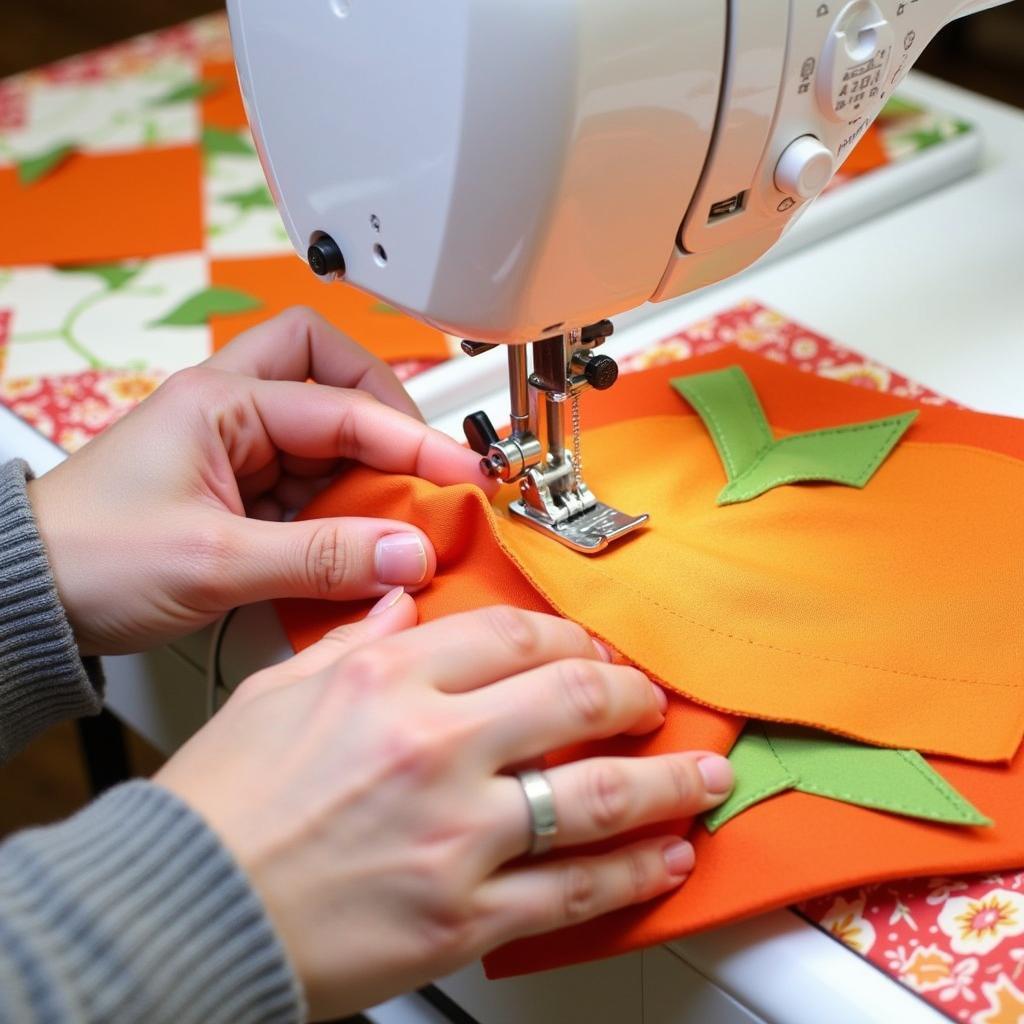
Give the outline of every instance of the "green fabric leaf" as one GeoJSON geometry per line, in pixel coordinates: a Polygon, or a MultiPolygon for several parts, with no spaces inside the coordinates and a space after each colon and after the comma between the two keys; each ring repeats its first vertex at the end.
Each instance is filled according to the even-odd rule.
{"type": "Polygon", "coordinates": [[[253,147],[244,134],[207,126],[202,132],[201,143],[203,151],[206,156],[224,155],[236,155],[253,156],[255,151],[253,147]]]}
{"type": "Polygon", "coordinates": [[[868,423],[831,428],[787,437],[775,442],[743,473],[731,481],[719,494],[718,503],[723,505],[750,500],[778,486],[791,483],[817,481],[838,483],[863,488],[917,416],[915,411],[868,423]]]}
{"type": "Polygon", "coordinates": [[[402,315],[401,311],[390,305],[384,302],[376,302],[371,310],[375,313],[386,315],[400,316],[402,315]]]}
{"type": "Polygon", "coordinates": [[[30,185],[56,170],[75,152],[76,147],[70,143],[61,143],[45,151],[17,161],[17,168],[20,181],[22,185],[30,185]]]}
{"type": "Polygon", "coordinates": [[[217,91],[221,88],[221,83],[209,81],[196,80],[183,83],[172,88],[164,94],[149,101],[148,106],[153,107],[159,107],[173,105],[202,98],[217,91]]]}
{"type": "Polygon", "coordinates": [[[247,293],[234,289],[212,286],[191,296],[164,317],[154,322],[151,326],[193,326],[206,324],[211,316],[245,312],[262,307],[262,302],[247,293]]]}
{"type": "Polygon", "coordinates": [[[778,758],[765,738],[760,722],[751,721],[735,743],[729,756],[735,775],[734,788],[725,802],[707,813],[704,820],[709,831],[713,832],[727,821],[763,800],[796,787],[799,781],[778,758]]]}
{"type": "Polygon", "coordinates": [[[221,201],[235,205],[242,212],[257,208],[273,208],[274,204],[271,194],[265,185],[261,184],[248,191],[232,193],[221,197],[221,201]]]}
{"type": "Polygon", "coordinates": [[[142,269],[142,265],[110,264],[90,264],[86,265],[62,266],[54,268],[63,274],[89,274],[100,277],[107,285],[108,290],[115,291],[123,287],[138,275],[142,269]]]}
{"type": "Polygon", "coordinates": [[[736,787],[726,802],[705,815],[705,825],[713,832],[737,815],[765,799],[790,789],[884,812],[960,826],[987,826],[993,823],[969,803],[915,751],[872,747],[802,727],[751,721],[729,755],[736,773],[736,787]]]}
{"type": "Polygon", "coordinates": [[[747,375],[736,366],[672,380],[672,386],[693,406],[709,431],[725,467],[729,482],[718,495],[717,504],[722,505],[748,501],[780,485],[814,481],[836,483],[863,488],[918,415],[913,411],[870,422],[833,427],[774,440],[762,408],[747,375]]]}
{"type": "Polygon", "coordinates": [[[750,380],[740,367],[732,366],[723,370],[674,379],[671,384],[696,410],[708,429],[731,481],[751,466],[773,444],[773,436],[764,413],[750,380]]]}

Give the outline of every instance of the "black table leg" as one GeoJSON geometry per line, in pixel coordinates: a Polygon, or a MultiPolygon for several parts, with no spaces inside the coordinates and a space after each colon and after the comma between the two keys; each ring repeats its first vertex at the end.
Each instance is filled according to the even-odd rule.
{"type": "Polygon", "coordinates": [[[80,746],[90,787],[94,796],[119,783],[131,778],[132,774],[123,724],[105,708],[99,715],[78,719],[77,724],[80,746]]]}

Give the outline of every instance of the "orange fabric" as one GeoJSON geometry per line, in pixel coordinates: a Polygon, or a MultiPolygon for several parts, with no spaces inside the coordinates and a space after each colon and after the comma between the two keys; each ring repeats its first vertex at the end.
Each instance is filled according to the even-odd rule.
{"type": "MultiPolygon", "coordinates": [[[[475,488],[440,490],[424,482],[354,472],[322,496],[306,512],[313,516],[367,511],[410,520],[434,536],[442,522],[490,541],[496,562],[483,576],[458,561],[442,563],[438,579],[422,601],[454,584],[478,590],[477,605],[495,599],[493,589],[514,564],[552,607],[580,622],[667,686],[703,704],[736,714],[808,724],[874,743],[981,760],[1009,760],[1024,733],[1021,622],[1024,618],[1024,526],[1014,513],[1024,492],[1024,460],[943,439],[940,410],[928,410],[863,491],[842,487],[783,487],[748,503],[723,509],[714,502],[725,475],[706,430],[674,394],[675,414],[642,417],[587,431],[587,480],[605,500],[628,511],[651,511],[653,527],[596,558],[584,558],[509,519],[502,506],[496,518],[475,488]]],[[[781,400],[798,430],[870,417],[877,396],[776,366],[770,383],[755,381],[769,416],[781,400]],[[825,393],[824,421],[800,423],[817,390],[825,393]]],[[[673,374],[707,369],[708,359],[640,374],[622,390],[628,407],[647,390],[646,412],[661,411],[659,395],[673,374]]],[[[1024,423],[1003,418],[1000,433],[1021,440],[1024,423]]],[[[330,611],[314,613],[318,628],[330,611]]]]}
{"type": "Polygon", "coordinates": [[[292,254],[280,257],[261,259],[217,259],[211,262],[211,283],[240,290],[260,300],[263,306],[248,313],[211,317],[214,350],[221,348],[241,332],[296,304],[311,305],[336,326],[384,360],[391,362],[408,359],[444,359],[449,353],[445,337],[438,331],[410,318],[383,311],[379,300],[340,283],[325,283],[312,274],[304,262],[292,254]]]}
{"type": "Polygon", "coordinates": [[[682,888],[655,903],[618,912],[598,921],[508,945],[486,959],[489,976],[502,977],[618,954],[785,906],[809,897],[872,882],[920,875],[935,876],[999,869],[1024,863],[1024,816],[1020,812],[1024,778],[1024,752],[1019,752],[1009,769],[930,758],[929,762],[963,795],[995,820],[995,827],[970,829],[938,825],[884,814],[796,792],[774,797],[739,815],[712,836],[700,825],[690,833],[696,849],[696,870],[682,888]]]}
{"type": "Polygon", "coordinates": [[[241,129],[248,126],[234,64],[230,61],[206,61],[202,67],[202,80],[216,85],[215,89],[202,99],[202,120],[204,125],[225,130],[241,129]]]}
{"type": "MultiPolygon", "coordinates": [[[[591,560],[499,514],[499,537],[554,607],[585,625],[663,683],[700,702],[734,713],[811,725],[878,744],[984,760],[1008,760],[1024,733],[1024,639],[1024,526],[1016,513],[1024,493],[1024,463],[1001,454],[941,443],[901,442],[863,491],[838,486],[782,487],[740,506],[716,506],[725,471],[702,423],[692,416],[642,418],[588,432],[584,443],[588,483],[602,499],[629,512],[650,511],[651,529],[591,560]]],[[[418,524],[429,531],[430,514],[418,524]]]]}
{"type": "Polygon", "coordinates": [[[199,148],[184,146],[108,154],[73,155],[51,174],[27,187],[19,182],[16,168],[0,168],[0,208],[5,214],[0,239],[0,265],[67,264],[143,258],[169,252],[199,250],[203,246],[200,187],[201,173],[199,148]]]}
{"type": "Polygon", "coordinates": [[[1024,424],[1014,418],[980,414],[960,408],[919,405],[910,400],[803,373],[792,368],[730,346],[707,355],[664,367],[622,377],[613,389],[603,392],[589,392],[583,400],[583,425],[587,430],[628,419],[656,415],[697,415],[666,383],[673,377],[739,365],[749,377],[770,423],[780,432],[802,432],[825,426],[884,417],[910,410],[918,410],[918,416],[907,439],[916,442],[944,442],[967,445],[1024,459],[1024,424]]]}
{"type": "MultiPolygon", "coordinates": [[[[647,497],[661,532],[681,531],[695,551],[712,563],[744,543],[741,569],[775,551],[771,582],[755,600],[736,587],[733,613],[752,617],[769,607],[774,618],[784,594],[802,585],[802,565],[810,575],[828,566],[814,592],[827,604],[831,582],[866,586],[864,600],[875,609],[897,610],[894,598],[916,593],[937,615],[958,598],[958,576],[943,576],[930,564],[908,566],[940,544],[939,525],[964,514],[979,515],[975,534],[959,537],[953,568],[967,573],[980,545],[987,574],[1023,564],[1024,531],[1006,527],[1023,495],[1024,424],[1015,420],[926,407],[903,444],[862,492],[841,488],[783,488],[746,505],[719,510],[712,499],[725,474],[699,421],[666,384],[672,376],[739,363],[752,378],[775,429],[801,430],[882,415],[913,404],[785,369],[734,349],[623,379],[614,391],[588,397],[585,422],[604,425],[587,442],[588,476],[603,495],[634,512],[647,497]],[[866,522],[873,539],[885,525],[896,526],[897,540],[873,561],[859,539],[866,522]],[[835,564],[838,548],[858,554],[858,568],[835,564]],[[757,525],[763,550],[742,537],[742,523],[757,525]],[[1011,545],[999,565],[992,530],[1011,545]],[[660,447],[637,440],[654,425],[660,447]],[[804,560],[788,563],[777,555],[784,547],[804,560]],[[1016,480],[1008,491],[995,466],[1016,480]],[[797,540],[810,533],[813,555],[797,540]],[[726,520],[737,509],[750,520],[726,520]]],[[[912,875],[994,869],[1024,862],[1024,817],[1019,812],[1024,752],[1008,768],[929,759],[957,790],[997,822],[992,829],[961,829],[898,818],[793,792],[768,800],[728,823],[712,837],[700,826],[693,830],[699,866],[684,888],[667,898],[562,932],[514,943],[488,958],[489,974],[501,976],[616,954],[862,882],[912,875]]],[[[503,547],[506,542],[551,591],[552,578],[563,572],[573,585],[560,598],[588,628],[609,599],[595,583],[594,570],[641,558],[647,594],[708,594],[709,580],[687,575],[658,555],[644,561],[639,537],[592,561],[573,555],[518,525],[494,519],[479,491],[468,487],[439,489],[419,481],[356,470],[313,502],[305,517],[376,513],[420,524],[438,547],[438,577],[417,599],[422,620],[502,600],[545,611],[553,607],[503,547]]],[[[996,705],[1021,699],[1019,687],[973,688],[951,685],[897,715],[861,706],[873,729],[938,728],[944,745],[976,747],[995,757],[1011,756],[1015,714],[996,705]],[[933,715],[935,701],[944,701],[946,719],[933,715]]],[[[693,688],[725,664],[719,686],[766,678],[773,653],[718,655],[714,637],[699,644],[665,614],[639,614],[637,596],[618,597],[617,618],[641,628],[637,662],[649,670],[652,652],[667,659],[672,682],[693,688]],[[678,665],[700,663],[700,668],[679,674],[678,665]]],[[[671,694],[667,726],[656,735],[593,745],[595,751],[642,755],[676,749],[730,750],[743,721],[671,694]]],[[[993,597],[981,573],[970,585],[978,601],[966,630],[1002,646],[1020,635],[1022,588],[993,597]],[[1001,616],[997,632],[986,616],[1001,616]]],[[[324,602],[281,602],[281,617],[297,649],[315,641],[328,629],[366,611],[324,602]]],[[[915,630],[902,616],[912,603],[891,616],[889,657],[934,657],[915,630]]],[[[837,668],[824,661],[816,673],[787,668],[766,696],[769,714],[797,678],[814,698],[813,684],[829,686],[837,668]]],[[[847,643],[843,624],[810,605],[801,609],[847,643]]],[[[930,640],[950,659],[957,659],[960,638],[938,633],[930,640]]],[[[833,692],[824,709],[849,712],[843,694],[833,692]]],[[[1002,657],[1020,673],[1020,647],[1002,657]]],[[[852,687],[869,673],[849,672],[852,687]]],[[[897,687],[874,697],[888,702],[897,687]]],[[[786,626],[802,629],[799,615],[786,626]]]]}
{"type": "Polygon", "coordinates": [[[844,162],[840,170],[841,174],[851,177],[869,172],[884,166],[889,162],[884,143],[884,135],[882,130],[877,124],[873,124],[867,129],[844,162]]]}

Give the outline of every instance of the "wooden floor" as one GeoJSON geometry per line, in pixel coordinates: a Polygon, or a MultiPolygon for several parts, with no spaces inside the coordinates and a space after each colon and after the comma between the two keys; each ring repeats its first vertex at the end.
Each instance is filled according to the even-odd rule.
{"type": "MultiPolygon", "coordinates": [[[[90,798],[90,789],[79,747],[77,732],[74,723],[64,722],[48,730],[11,761],[0,767],[0,837],[24,827],[49,823],[66,817],[84,805],[90,798]]],[[[136,776],[149,777],[163,762],[163,758],[154,748],[130,731],[126,730],[132,771],[136,776]]]]}

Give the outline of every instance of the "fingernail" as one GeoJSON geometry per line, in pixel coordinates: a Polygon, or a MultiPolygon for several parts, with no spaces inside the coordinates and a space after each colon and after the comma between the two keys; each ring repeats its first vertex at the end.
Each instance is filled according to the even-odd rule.
{"type": "Polygon", "coordinates": [[[592,638],[592,643],[600,658],[605,662],[612,663],[613,657],[608,648],[598,640],[592,638]]]}
{"type": "Polygon", "coordinates": [[[677,878],[684,878],[692,872],[695,862],[695,852],[693,846],[688,841],[678,841],[666,847],[663,852],[663,858],[670,873],[677,878]]]}
{"type": "Polygon", "coordinates": [[[376,572],[378,581],[385,584],[417,585],[425,579],[428,565],[426,551],[419,535],[412,533],[401,533],[386,536],[380,539],[376,545],[375,558],[376,572]]]}
{"type": "Polygon", "coordinates": [[[667,712],[668,702],[667,694],[665,692],[660,686],[652,682],[651,686],[654,692],[656,701],[663,715],[667,712]]]}
{"type": "Polygon", "coordinates": [[[396,605],[404,595],[405,591],[403,587],[396,587],[383,596],[371,609],[366,616],[371,617],[385,612],[396,605]]]}
{"type": "Polygon", "coordinates": [[[719,755],[708,755],[698,760],[698,768],[707,791],[711,795],[724,795],[732,789],[734,780],[734,772],[731,764],[726,758],[719,755]]]}

